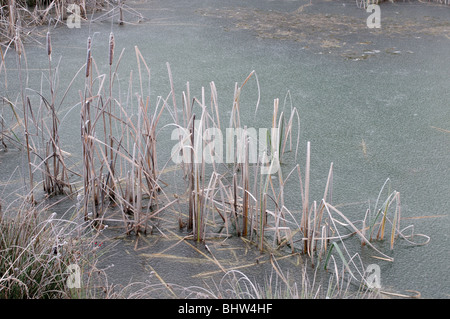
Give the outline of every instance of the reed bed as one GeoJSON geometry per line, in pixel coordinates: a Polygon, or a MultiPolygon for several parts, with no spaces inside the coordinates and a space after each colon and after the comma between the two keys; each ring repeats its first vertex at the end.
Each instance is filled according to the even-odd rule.
{"type": "MultiPolygon", "coordinates": [[[[303,171],[298,164],[284,177],[282,169],[270,174],[261,173],[271,171],[275,162],[280,160],[280,155],[285,157],[284,150],[295,129],[299,130],[299,116],[296,108],[291,108],[291,114],[288,121],[279,109],[279,99],[274,99],[272,126],[265,143],[266,147],[256,163],[250,164],[250,140],[256,136],[250,134],[239,115],[239,102],[241,89],[254,74],[253,71],[244,81],[242,86],[236,85],[229,125],[236,132],[234,137],[227,136],[227,143],[232,161],[225,164],[219,160],[208,166],[208,161],[203,159],[203,149],[198,146],[202,138],[201,131],[212,129],[218,130],[221,126],[218,115],[213,112],[217,109],[215,85],[211,83],[211,107],[206,106],[205,90],[202,88],[201,98],[194,100],[199,116],[195,127],[196,109],[188,107],[182,114],[192,114],[190,120],[185,128],[180,149],[188,150],[189,165],[184,165],[189,183],[188,194],[189,212],[187,224],[193,232],[192,238],[200,243],[208,240],[208,221],[217,213],[225,225],[222,229],[226,230],[225,236],[230,236],[233,231],[236,236],[244,236],[257,245],[261,252],[289,248],[290,253],[300,253],[309,256],[312,266],[322,265],[324,269],[331,270],[338,276],[338,281],[344,278],[337,273],[345,273],[347,277],[364,284],[366,279],[364,266],[359,254],[349,252],[344,240],[354,236],[359,237],[362,245],[367,245],[377,254],[376,258],[390,262],[395,260],[374,246],[373,241],[383,241],[386,237],[386,231],[390,229],[389,238],[391,251],[398,236],[412,244],[426,244],[430,237],[420,234],[404,235],[411,226],[400,229],[401,208],[400,203],[400,193],[396,191],[387,194],[384,203],[380,204],[381,199],[389,180],[383,185],[375,205],[375,211],[368,209],[362,222],[351,222],[345,214],[332,205],[333,163],[331,163],[323,196],[320,200],[311,200],[310,195],[311,146],[307,141],[305,167],[303,171]],[[288,181],[297,176],[301,201],[293,209],[285,206],[284,187],[288,181]],[[272,156],[270,164],[264,158],[272,156]],[[250,188],[250,179],[255,187],[250,188]],[[295,118],[298,126],[294,128],[295,118]],[[235,136],[237,143],[231,141],[235,136]],[[336,269],[342,266],[341,272],[336,269]]],[[[206,151],[217,152],[206,146],[206,151]]]]}
{"type": "MultiPolygon", "coordinates": [[[[317,182],[311,179],[311,143],[306,141],[305,165],[295,164],[290,169],[283,164],[293,157],[296,164],[300,142],[300,114],[294,106],[286,111],[287,97],[282,108],[279,99],[274,99],[272,116],[266,128],[257,129],[248,126],[241,114],[241,94],[247,82],[254,81],[259,86],[256,72],[252,71],[241,84],[236,83],[225,137],[217,91],[214,82],[210,83],[209,92],[203,87],[198,98],[191,95],[189,82],[181,95],[182,104],[178,106],[171,67],[167,64],[170,87],[167,97],[160,96],[152,103],[150,96],[150,69],[139,49],[135,47],[137,73],[130,72],[125,101],[116,85],[123,50],[117,58],[113,32],[109,37],[107,71],[103,73],[95,59],[91,37],[87,39],[86,62],[74,77],[84,77],[84,87],[79,89],[81,161],[81,171],[73,173],[81,178],[81,186],[76,190],[75,181],[69,181],[65,154],[59,138],[60,122],[56,96],[55,74],[59,68],[53,66],[51,36],[47,33],[47,53],[49,64],[48,82],[43,81],[41,87],[48,86],[48,92],[27,89],[21,66],[25,55],[19,40],[15,42],[21,89],[16,101],[2,97],[14,113],[24,138],[10,134],[16,130],[2,128],[2,142],[11,141],[25,149],[29,172],[28,184],[31,197],[29,210],[35,212],[33,192],[40,183],[48,196],[76,193],[79,203],[77,211],[86,223],[100,230],[112,223],[121,223],[127,235],[145,233],[157,225],[153,221],[169,210],[175,211],[175,204],[179,205],[178,220],[181,229],[186,227],[190,233],[185,239],[205,243],[212,238],[236,236],[245,238],[262,252],[280,251],[308,256],[313,267],[321,266],[334,274],[338,287],[343,287],[342,281],[345,277],[365,285],[365,270],[360,255],[349,251],[346,245],[347,238],[355,237],[375,252],[377,258],[390,262],[394,259],[376,247],[373,242],[389,239],[391,251],[397,239],[401,238],[412,244],[427,244],[429,237],[414,233],[412,225],[401,229],[400,192],[387,190],[389,180],[383,185],[374,207],[366,209],[363,221],[352,221],[332,203],[334,168],[331,162],[322,198],[311,199],[311,185],[317,182]],[[185,181],[184,196],[171,194],[171,186],[163,180],[167,165],[177,163],[177,178],[185,181]],[[174,128],[171,139],[178,142],[168,157],[159,158],[158,143],[167,143],[163,131],[169,127],[174,128]],[[287,185],[297,184],[298,200],[292,207],[285,195],[287,185]],[[42,180],[38,183],[34,174],[41,171],[42,180]],[[225,154],[220,142],[225,140],[225,154]],[[420,243],[416,238],[426,238],[420,243]]],[[[63,99],[75,81],[71,80],[63,99]]],[[[289,291],[289,295],[299,295],[299,291],[289,291]]],[[[259,107],[259,98],[255,108],[255,117],[259,107]]],[[[279,267],[273,266],[280,275],[279,267]]]]}
{"type": "Polygon", "coordinates": [[[142,71],[150,75],[149,70],[137,47],[136,52],[141,90],[134,101],[132,97],[132,75],[130,75],[129,105],[122,104],[112,96],[114,78],[117,71],[113,71],[114,49],[114,36],[111,32],[109,48],[109,89],[105,88],[106,79],[103,74],[95,74],[95,61],[91,54],[91,39],[88,40],[85,76],[85,88],[81,103],[81,130],[83,173],[83,208],[85,219],[91,215],[100,224],[105,218],[104,214],[109,203],[117,205],[122,213],[122,219],[128,232],[134,231],[138,233],[147,231],[147,221],[152,211],[156,214],[160,208],[158,198],[161,189],[157,167],[156,140],[156,127],[162,112],[166,106],[164,100],[157,105],[154,114],[150,114],[149,96],[145,97],[142,85],[143,78],[142,71]],[[97,137],[97,129],[103,130],[103,140],[97,137]],[[136,110],[132,110],[133,101],[137,104],[136,110]],[[118,137],[112,133],[119,129],[118,137]],[[129,114],[131,109],[133,114],[129,114]]]}

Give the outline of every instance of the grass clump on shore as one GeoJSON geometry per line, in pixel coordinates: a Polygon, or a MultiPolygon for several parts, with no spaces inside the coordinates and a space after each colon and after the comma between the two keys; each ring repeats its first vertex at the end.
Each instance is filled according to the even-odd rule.
{"type": "Polygon", "coordinates": [[[77,265],[82,272],[95,264],[97,258],[93,244],[96,235],[92,233],[86,225],[80,225],[72,220],[65,220],[56,217],[56,213],[49,215],[45,208],[39,209],[25,201],[17,208],[8,207],[0,216],[0,299],[26,299],[70,298],[76,296],[86,295],[86,291],[79,289],[72,289],[68,283],[71,265],[77,265]]]}

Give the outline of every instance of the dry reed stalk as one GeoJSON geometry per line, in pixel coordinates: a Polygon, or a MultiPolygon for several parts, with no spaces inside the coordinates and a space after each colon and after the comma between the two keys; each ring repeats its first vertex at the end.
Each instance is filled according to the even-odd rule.
{"type": "Polygon", "coordinates": [[[190,154],[189,173],[189,187],[188,191],[189,197],[189,213],[187,229],[193,229],[194,213],[196,210],[196,204],[194,196],[195,190],[195,182],[194,161],[195,155],[193,146],[195,141],[195,114],[193,114],[191,120],[189,130],[191,142],[190,154]]]}
{"type": "Polygon", "coordinates": [[[249,202],[249,193],[248,195],[249,189],[249,153],[248,155],[249,140],[246,133],[248,127],[244,127],[244,139],[245,137],[244,144],[244,163],[242,169],[242,175],[241,179],[243,184],[243,217],[242,236],[247,236],[248,228],[248,224],[249,202]]]}
{"type": "Polygon", "coordinates": [[[393,251],[395,238],[397,237],[396,233],[398,232],[399,234],[400,230],[400,226],[399,228],[401,216],[400,194],[401,193],[397,192],[396,193],[396,207],[393,219],[390,242],[390,249],[393,251]]]}
{"type": "Polygon", "coordinates": [[[214,118],[214,112],[216,116],[216,120],[215,122],[217,126],[218,130],[221,130],[220,123],[219,109],[218,100],[218,96],[217,89],[214,82],[212,82],[210,83],[211,95],[211,114],[213,115],[212,117],[214,118]]]}
{"type": "MultiPolygon", "coordinates": [[[[361,232],[364,239],[366,236],[366,231],[368,227],[366,227],[367,221],[367,219],[370,213],[370,209],[367,209],[365,215],[365,216],[363,220],[361,232]]],[[[365,245],[365,241],[361,238],[361,246],[363,246],[365,245]]]]}
{"type": "Polygon", "coordinates": [[[238,236],[242,235],[241,234],[240,227],[239,228],[238,207],[238,192],[237,179],[237,175],[238,174],[234,173],[232,179],[232,192],[233,196],[232,201],[232,214],[234,218],[237,235],[238,236]]]}
{"type": "Polygon", "coordinates": [[[81,122],[82,157],[83,163],[83,169],[84,203],[83,207],[85,220],[88,220],[89,209],[89,205],[93,203],[92,208],[94,211],[94,216],[97,217],[96,210],[97,199],[95,193],[96,189],[95,185],[96,181],[95,175],[94,150],[94,146],[92,136],[94,135],[94,131],[93,119],[91,115],[92,87],[92,76],[91,37],[88,37],[87,44],[87,52],[85,68],[85,89],[83,97],[82,95],[81,122]]]}
{"type": "Polygon", "coordinates": [[[309,243],[308,248],[308,252],[311,259],[312,266],[314,267],[314,261],[315,241],[315,236],[317,220],[317,203],[315,200],[313,203],[313,220],[311,221],[312,225],[312,228],[310,223],[309,227],[310,231],[308,238],[309,243]]]}
{"type": "Polygon", "coordinates": [[[113,110],[112,106],[113,102],[112,92],[113,84],[113,79],[112,68],[114,57],[114,53],[115,41],[113,32],[111,32],[109,38],[109,91],[108,108],[107,108],[109,123],[108,121],[109,127],[109,135],[107,139],[105,133],[105,141],[108,141],[109,148],[109,152],[105,153],[110,155],[107,156],[109,165],[109,171],[110,177],[109,182],[107,186],[109,189],[109,199],[114,200],[115,187],[114,184],[115,174],[114,165],[114,155],[113,151],[114,143],[112,128],[112,118],[113,110]]]}
{"type": "MultiPolygon", "coordinates": [[[[264,234],[267,216],[266,210],[267,208],[267,192],[269,176],[267,176],[266,179],[265,184],[263,190],[262,188],[260,189],[259,210],[259,247],[260,251],[262,252],[264,248],[264,234]]],[[[261,181],[260,186],[262,186],[262,178],[261,181]]]]}
{"type": "Polygon", "coordinates": [[[193,134],[194,135],[193,148],[192,152],[194,157],[193,172],[193,179],[194,183],[193,188],[194,192],[193,199],[195,209],[193,211],[193,220],[194,238],[199,242],[204,240],[205,232],[205,211],[206,207],[205,202],[208,197],[204,195],[206,174],[205,167],[205,163],[201,144],[203,144],[203,131],[205,127],[205,110],[206,108],[204,103],[205,99],[204,91],[202,88],[202,98],[200,104],[202,112],[199,122],[194,121],[193,134]],[[198,127],[194,124],[198,123],[198,127]]]}
{"type": "MultiPolygon", "coordinates": [[[[253,191],[248,193],[251,194],[254,203],[252,217],[252,224],[250,228],[251,230],[250,238],[253,238],[253,234],[258,234],[258,222],[259,224],[258,215],[260,210],[259,207],[260,203],[258,199],[255,197],[259,194],[258,185],[258,178],[261,179],[261,175],[257,172],[260,172],[260,166],[261,162],[259,157],[258,157],[256,165],[254,166],[253,175],[253,191]]],[[[255,240],[256,243],[259,240],[255,240]]]]}
{"type": "Polygon", "coordinates": [[[178,113],[176,103],[176,99],[174,87],[172,72],[170,66],[171,65],[167,62],[166,64],[168,72],[169,77],[170,87],[173,105],[173,111],[175,124],[179,125],[178,117],[178,113]]]}
{"type": "Polygon", "coordinates": [[[9,38],[13,39],[16,33],[16,29],[15,27],[16,21],[15,17],[16,9],[16,5],[15,0],[8,0],[9,20],[8,30],[8,34],[9,38]]]}
{"type": "MultiPolygon", "coordinates": [[[[302,229],[304,236],[304,237],[308,238],[307,233],[308,235],[308,223],[309,223],[308,219],[309,211],[308,212],[309,206],[309,194],[310,172],[310,143],[308,140],[307,145],[306,165],[305,172],[305,178],[304,195],[304,199],[302,211],[302,229]]],[[[306,253],[308,249],[308,241],[306,240],[305,239],[304,244],[303,252],[306,253]]]]}
{"type": "Polygon", "coordinates": [[[193,199],[194,204],[193,217],[193,223],[194,237],[197,241],[201,241],[202,237],[201,231],[202,221],[202,210],[200,188],[200,181],[199,164],[194,162],[193,182],[194,180],[193,190],[194,188],[193,199]]]}
{"type": "MultiPolygon", "coordinates": [[[[18,74],[20,86],[20,93],[22,102],[23,120],[25,140],[25,144],[27,155],[27,162],[29,177],[29,183],[30,187],[29,194],[29,199],[31,203],[35,203],[34,196],[34,185],[32,165],[31,156],[31,142],[28,122],[29,118],[28,111],[30,107],[27,107],[28,103],[26,102],[24,89],[22,75],[22,61],[24,50],[22,42],[20,38],[20,32],[18,29],[14,31],[16,33],[14,42],[18,60],[18,74]]],[[[14,4],[13,0],[10,3],[14,4]]]]}
{"type": "Polygon", "coordinates": [[[119,25],[123,25],[124,24],[123,15],[123,0],[119,0],[119,25]]]}

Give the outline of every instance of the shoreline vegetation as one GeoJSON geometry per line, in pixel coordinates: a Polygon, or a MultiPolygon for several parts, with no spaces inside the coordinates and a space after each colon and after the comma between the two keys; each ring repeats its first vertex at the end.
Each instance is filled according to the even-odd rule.
{"type": "MultiPolygon", "coordinates": [[[[168,95],[150,101],[150,68],[142,52],[135,45],[136,71],[131,71],[125,91],[117,85],[118,77],[117,71],[124,56],[123,50],[118,54],[113,32],[109,35],[108,60],[96,61],[92,47],[92,37],[87,38],[85,62],[66,86],[62,95],[57,92],[58,65],[52,59],[53,52],[50,31],[46,37],[48,72],[40,84],[40,92],[28,86],[25,47],[14,30],[14,44],[1,51],[0,77],[6,70],[7,54],[16,57],[18,83],[17,96],[1,96],[0,140],[2,147],[20,149],[27,162],[23,178],[24,196],[7,203],[0,197],[0,252],[0,298],[153,298],[157,296],[189,298],[376,298],[382,295],[396,295],[373,285],[359,252],[349,250],[346,240],[355,240],[372,251],[376,259],[385,262],[395,262],[390,254],[399,240],[412,245],[425,245],[431,240],[428,236],[414,233],[414,227],[401,225],[402,217],[400,193],[392,189],[388,178],[382,187],[374,206],[366,210],[362,220],[352,221],[337,207],[332,204],[333,178],[333,162],[329,168],[322,198],[311,199],[311,145],[306,141],[306,155],[298,154],[301,115],[291,103],[274,98],[270,130],[267,136],[270,145],[264,152],[278,158],[282,164],[287,157],[293,158],[297,164],[290,168],[285,165],[274,174],[261,174],[261,168],[267,163],[260,158],[254,164],[248,159],[251,142],[245,120],[240,114],[240,98],[247,82],[255,81],[259,90],[258,78],[254,70],[240,84],[236,83],[228,120],[223,119],[214,81],[196,96],[190,91],[189,82],[181,93],[175,92],[170,64],[166,64],[169,81],[168,95]],[[212,238],[242,237],[263,255],[274,251],[301,256],[307,260],[301,282],[296,282],[270,257],[273,273],[264,285],[254,282],[239,270],[227,270],[216,288],[182,287],[175,283],[163,284],[135,283],[119,288],[109,283],[105,271],[97,268],[96,243],[110,225],[120,226],[127,237],[152,236],[154,232],[170,237],[156,220],[170,211],[181,229],[186,229],[189,234],[181,239],[205,245],[212,238]],[[69,91],[78,91],[79,102],[72,107],[79,110],[80,131],[77,138],[81,141],[80,171],[68,165],[66,153],[60,139],[61,122],[59,110],[69,91]],[[235,148],[232,154],[244,154],[232,163],[208,163],[196,152],[198,143],[205,143],[204,139],[193,123],[199,123],[203,130],[224,128],[226,124],[237,132],[227,144],[235,148]],[[165,143],[161,133],[170,126],[184,133],[176,137],[180,148],[166,158],[157,153],[158,143],[165,143]],[[193,159],[177,165],[176,169],[185,188],[176,195],[164,178],[176,154],[193,159]],[[67,287],[68,267],[75,262],[82,270],[84,287],[73,289],[67,287]],[[61,201],[76,197],[76,203],[59,217],[46,202],[49,198],[61,201]],[[318,284],[306,274],[306,267],[328,271],[329,281],[318,284]],[[296,184],[299,199],[296,207],[288,207],[285,186],[296,184]],[[384,253],[376,242],[389,242],[389,251],[384,253]],[[71,87],[77,78],[83,78],[84,87],[71,87]],[[98,65],[107,65],[108,72],[102,73],[98,65]]],[[[258,114],[259,99],[253,113],[258,114]]],[[[209,148],[210,156],[218,150],[209,148]]]]}
{"type": "MultiPolygon", "coordinates": [[[[119,25],[128,24],[137,24],[144,20],[144,16],[136,10],[126,4],[127,0],[0,0],[0,43],[11,44],[19,35],[22,39],[27,39],[31,41],[35,41],[34,33],[39,26],[52,26],[56,27],[62,25],[73,27],[73,17],[75,16],[84,22],[109,21],[116,20],[119,25]]],[[[383,5],[387,1],[393,3],[401,1],[395,0],[355,0],[354,5],[364,10],[371,4],[383,5]]],[[[280,34],[270,35],[264,33],[264,27],[257,24],[253,27],[262,37],[290,38],[282,26],[279,30],[280,34]]],[[[420,4],[434,3],[432,4],[450,5],[450,0],[417,0],[420,4]]],[[[302,12],[307,7],[312,5],[311,2],[300,6],[296,13],[302,12]]],[[[227,15],[234,16],[233,12],[225,10],[222,14],[227,15]]],[[[328,21],[324,20],[319,22],[328,29],[328,21]]],[[[237,22],[243,24],[244,29],[248,27],[244,22],[239,22],[239,18],[237,22]]],[[[270,21],[273,25],[277,25],[276,21],[270,21]]],[[[281,19],[275,15],[274,20],[281,19]]],[[[255,17],[260,21],[264,20],[259,17],[255,17]]],[[[295,28],[292,24],[288,29],[295,28]]],[[[435,30],[429,30],[429,32],[435,32],[435,30]]],[[[206,12],[206,14],[215,14],[206,12]]],[[[394,29],[399,27],[395,25],[394,29]]]]}
{"type": "Polygon", "coordinates": [[[75,19],[92,22],[116,19],[120,25],[138,23],[144,18],[141,14],[126,4],[124,0],[21,0],[0,0],[0,43],[12,44],[17,39],[35,41],[34,33],[39,26],[50,26],[55,27],[63,25],[71,27],[78,27],[73,25],[75,19]],[[94,14],[101,12],[103,14],[96,15],[94,19],[94,14]],[[125,21],[126,14],[128,21],[125,21]]]}

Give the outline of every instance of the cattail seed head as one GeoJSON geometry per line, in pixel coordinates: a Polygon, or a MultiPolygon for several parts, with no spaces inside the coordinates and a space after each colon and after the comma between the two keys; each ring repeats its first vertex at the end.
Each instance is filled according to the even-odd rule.
{"type": "Polygon", "coordinates": [[[50,32],[47,32],[47,38],[46,36],[47,42],[47,53],[50,59],[51,57],[52,50],[51,41],[50,32]]]}
{"type": "Polygon", "coordinates": [[[115,45],[114,36],[112,32],[110,33],[109,44],[109,65],[111,66],[113,62],[114,54],[114,47],[115,45]]]}
{"type": "Polygon", "coordinates": [[[89,77],[90,72],[91,56],[91,37],[88,37],[87,46],[87,50],[86,67],[86,77],[89,77]]]}
{"type": "Polygon", "coordinates": [[[86,77],[89,77],[90,72],[91,56],[91,52],[90,47],[87,51],[86,66],[86,77]]]}

